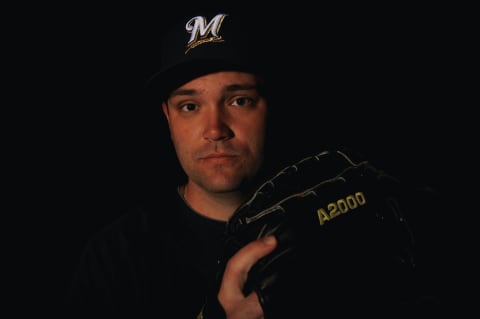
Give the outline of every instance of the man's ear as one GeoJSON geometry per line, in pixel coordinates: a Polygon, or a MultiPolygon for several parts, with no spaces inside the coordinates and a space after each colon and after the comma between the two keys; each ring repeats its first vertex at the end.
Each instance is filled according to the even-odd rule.
{"type": "Polygon", "coordinates": [[[167,119],[167,122],[169,122],[169,112],[167,103],[165,101],[163,102],[162,103],[162,109],[166,119],[167,119]]]}

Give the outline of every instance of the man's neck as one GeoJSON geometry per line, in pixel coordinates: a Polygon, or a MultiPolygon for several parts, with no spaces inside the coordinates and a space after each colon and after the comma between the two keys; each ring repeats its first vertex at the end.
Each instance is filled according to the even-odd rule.
{"type": "Polygon", "coordinates": [[[188,206],[201,215],[213,219],[223,221],[227,221],[238,207],[246,199],[246,195],[240,192],[216,193],[208,192],[200,188],[190,185],[188,183],[179,187],[179,192],[188,206]]]}

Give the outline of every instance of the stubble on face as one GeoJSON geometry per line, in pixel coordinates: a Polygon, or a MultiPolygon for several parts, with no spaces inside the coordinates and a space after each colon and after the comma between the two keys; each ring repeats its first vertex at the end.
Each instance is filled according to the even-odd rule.
{"type": "Polygon", "coordinates": [[[256,89],[256,80],[253,75],[240,72],[221,72],[196,79],[186,84],[179,89],[182,95],[174,99],[169,121],[171,136],[180,162],[190,181],[206,191],[213,193],[222,193],[239,191],[253,180],[263,163],[263,151],[265,135],[266,117],[266,102],[258,93],[256,89]],[[218,109],[224,118],[216,121],[214,127],[225,131],[224,134],[227,138],[216,140],[206,138],[205,135],[211,119],[207,113],[218,109]],[[180,106],[182,101],[193,104],[198,106],[198,114],[194,111],[186,115],[174,107],[176,101],[180,106]],[[249,101],[251,95],[255,102],[251,105],[232,107],[229,103],[239,98],[249,101]],[[234,90],[228,91],[231,86],[234,90]]]}

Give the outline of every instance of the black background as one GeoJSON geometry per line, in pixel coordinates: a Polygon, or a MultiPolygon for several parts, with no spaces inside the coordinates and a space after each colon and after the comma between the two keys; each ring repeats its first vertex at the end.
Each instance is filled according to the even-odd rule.
{"type": "MultiPolygon", "coordinates": [[[[157,179],[170,173],[171,158],[163,151],[168,144],[160,110],[147,107],[142,98],[144,82],[159,68],[159,38],[161,31],[183,9],[134,6],[70,6],[15,8],[15,17],[8,27],[12,42],[8,47],[13,74],[10,79],[12,97],[7,104],[6,111],[14,111],[16,121],[6,136],[12,143],[12,183],[14,208],[8,210],[16,218],[13,241],[26,244],[16,254],[27,257],[27,263],[14,258],[14,266],[22,272],[16,286],[21,297],[28,295],[59,303],[86,238],[120,214],[123,209],[133,204],[157,179]]],[[[287,154],[316,152],[323,143],[336,143],[360,149],[381,166],[398,176],[435,189],[441,194],[443,211],[427,212],[416,220],[440,281],[441,293],[450,297],[448,285],[455,281],[451,277],[469,263],[457,241],[471,219],[461,205],[468,196],[463,180],[469,161],[473,137],[473,119],[469,113],[473,104],[464,98],[473,85],[463,80],[469,45],[464,38],[465,11],[446,7],[392,4],[387,6],[287,7],[266,8],[266,25],[274,31],[273,69],[277,74],[278,99],[284,104],[284,133],[276,142],[285,145],[287,154]]]]}

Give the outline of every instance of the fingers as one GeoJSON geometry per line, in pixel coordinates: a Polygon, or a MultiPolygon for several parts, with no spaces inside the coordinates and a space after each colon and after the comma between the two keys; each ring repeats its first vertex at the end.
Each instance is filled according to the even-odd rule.
{"type": "Polygon", "coordinates": [[[257,296],[254,292],[248,296],[243,296],[243,287],[247,279],[249,270],[258,260],[274,250],[276,246],[277,242],[274,236],[269,236],[253,241],[246,245],[230,258],[231,259],[227,262],[219,292],[218,298],[224,309],[228,313],[237,308],[240,304],[244,307],[251,307],[256,308],[261,311],[257,296]]]}

